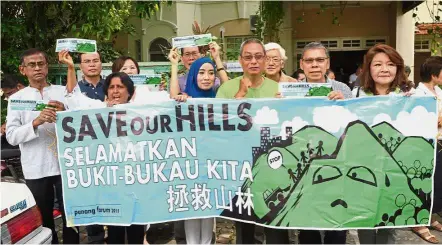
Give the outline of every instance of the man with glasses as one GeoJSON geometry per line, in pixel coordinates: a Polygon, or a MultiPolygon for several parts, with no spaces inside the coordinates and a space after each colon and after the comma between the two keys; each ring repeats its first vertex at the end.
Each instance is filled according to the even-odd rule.
{"type": "Polygon", "coordinates": [[[80,68],[84,75],[84,79],[78,82],[78,85],[82,93],[88,97],[94,99],[98,99],[104,102],[105,96],[103,88],[104,80],[101,76],[102,66],[100,54],[97,52],[93,53],[88,53],[80,54],[80,68]]]}
{"type": "MultiPolygon", "coordinates": [[[[218,98],[232,99],[237,98],[274,98],[278,92],[278,83],[263,76],[265,70],[266,60],[265,49],[263,43],[256,39],[248,39],[241,44],[239,62],[241,64],[243,71],[243,76],[241,76],[223,83],[219,89],[216,96],[218,98]]],[[[255,225],[247,223],[236,222],[236,244],[254,244],[255,240],[254,236],[255,232],[255,225]]],[[[265,228],[266,244],[285,244],[289,243],[287,230],[284,230],[265,228]]]]}
{"type": "MultiPolygon", "coordinates": [[[[187,47],[181,49],[181,59],[184,66],[186,70],[185,74],[178,77],[179,86],[181,93],[185,91],[187,79],[188,72],[192,63],[203,56],[200,51],[200,47],[187,47]]],[[[220,55],[220,47],[214,41],[209,45],[209,49],[213,59],[217,67],[217,72],[224,69],[220,55]]],[[[218,88],[220,85],[220,80],[217,76],[215,79],[215,88],[218,88]]],[[[229,80],[226,77],[225,80],[229,80]]],[[[223,77],[220,78],[223,79],[223,77]]]]}
{"type": "Polygon", "coordinates": [[[335,100],[352,98],[352,94],[349,87],[343,83],[330,79],[326,75],[327,69],[330,69],[329,54],[327,49],[321,43],[315,42],[307,44],[304,48],[302,56],[300,63],[301,69],[305,72],[306,79],[301,82],[318,83],[331,83],[333,91],[328,95],[329,99],[335,100]]]}
{"type": "Polygon", "coordinates": [[[48,106],[42,112],[34,111],[18,111],[12,110],[8,107],[6,134],[7,141],[12,145],[19,145],[21,152],[21,163],[24,176],[26,180],[26,184],[35,198],[36,203],[41,213],[43,226],[52,229],[52,238],[53,243],[58,243],[58,239],[53,217],[54,193],[60,201],[63,223],[63,243],[68,244],[72,244],[79,243],[79,234],[72,228],[67,228],[63,205],[62,188],[61,178],[57,155],[55,130],[56,112],[64,110],[64,86],[52,85],[47,81],[48,67],[48,63],[47,55],[43,52],[37,49],[29,49],[22,54],[19,67],[20,73],[28,78],[29,82],[29,86],[13,94],[10,98],[20,100],[40,100],[49,101],[48,106]]]}
{"type": "MultiPolygon", "coordinates": [[[[353,98],[350,88],[343,83],[330,79],[325,75],[328,68],[330,68],[329,57],[329,52],[321,43],[313,42],[305,45],[300,63],[301,68],[305,73],[306,79],[301,82],[318,83],[331,83],[333,91],[328,95],[328,99],[335,100],[353,98]]],[[[320,232],[316,230],[300,230],[299,235],[299,244],[322,244],[322,241],[320,232]]],[[[346,244],[346,231],[325,231],[324,244],[346,244]]]]}
{"type": "MultiPolygon", "coordinates": [[[[84,76],[83,80],[82,80],[77,83],[79,87],[81,92],[85,95],[90,98],[105,101],[104,83],[104,79],[101,78],[102,65],[100,53],[96,52],[94,53],[83,53],[79,55],[80,61],[80,68],[84,76]]],[[[105,241],[105,231],[103,225],[90,225],[86,227],[88,238],[88,242],[92,244],[103,244],[105,241]]],[[[70,84],[68,82],[67,86],[69,91],[73,90],[75,88],[69,88],[70,84]]]]}

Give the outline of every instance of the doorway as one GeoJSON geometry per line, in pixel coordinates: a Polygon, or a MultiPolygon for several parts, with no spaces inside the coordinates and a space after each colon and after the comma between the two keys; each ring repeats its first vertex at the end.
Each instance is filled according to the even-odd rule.
{"type": "Polygon", "coordinates": [[[349,76],[355,72],[359,64],[362,64],[364,56],[367,51],[365,50],[359,50],[355,51],[330,51],[330,68],[335,72],[336,80],[344,83],[348,85],[349,76]],[[343,71],[343,75],[340,72],[341,67],[343,71]]]}

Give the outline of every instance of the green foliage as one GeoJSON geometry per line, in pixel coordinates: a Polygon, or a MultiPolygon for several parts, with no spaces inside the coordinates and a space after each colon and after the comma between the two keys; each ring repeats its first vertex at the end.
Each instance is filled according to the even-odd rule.
{"type": "Polygon", "coordinates": [[[1,124],[5,123],[6,122],[7,108],[8,103],[7,102],[3,96],[1,98],[1,124]]]}
{"type": "Polygon", "coordinates": [[[237,49],[228,48],[226,51],[227,60],[237,60],[240,55],[240,51],[241,50],[237,49]]]}
{"type": "Polygon", "coordinates": [[[283,21],[284,16],[283,1],[261,1],[259,9],[257,15],[259,16],[256,27],[256,31],[258,38],[266,42],[279,42],[279,29],[283,21]]]}
{"type": "Polygon", "coordinates": [[[112,62],[117,58],[122,55],[122,53],[117,51],[113,48],[113,43],[111,42],[102,42],[97,44],[97,49],[100,54],[102,62],[105,63],[110,63],[112,62]]]}
{"type": "MultiPolygon", "coordinates": [[[[49,63],[56,63],[56,58],[55,49],[56,39],[72,37],[97,40],[97,44],[107,43],[112,42],[111,37],[116,33],[120,31],[133,32],[134,28],[128,24],[128,18],[134,15],[143,18],[148,18],[161,7],[162,2],[172,3],[169,1],[135,1],[119,0],[117,1],[10,1],[2,2],[1,7],[1,45],[2,49],[1,54],[1,68],[4,73],[18,73],[19,55],[25,50],[31,48],[38,48],[46,52],[49,56],[49,63]]],[[[111,58],[116,54],[109,51],[108,46],[104,45],[106,48],[103,50],[108,53],[111,58]]]]}
{"type": "MultiPolygon", "coordinates": [[[[427,9],[431,19],[432,19],[432,24],[434,24],[435,25],[430,25],[427,30],[429,36],[430,34],[431,38],[431,51],[432,55],[437,55],[439,50],[440,52],[441,50],[441,45],[439,41],[438,40],[441,36],[442,32],[441,28],[436,25],[441,23],[442,1],[437,2],[433,2],[433,6],[430,6],[430,2],[426,1],[425,2],[424,4],[427,9]]],[[[418,7],[416,7],[413,11],[413,15],[412,15],[415,20],[415,25],[416,27],[422,23],[417,13],[418,9],[418,7]]]]}

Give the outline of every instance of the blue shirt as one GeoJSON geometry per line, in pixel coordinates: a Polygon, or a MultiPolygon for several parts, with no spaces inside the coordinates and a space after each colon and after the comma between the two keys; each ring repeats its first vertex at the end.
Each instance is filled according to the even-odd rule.
{"type": "Polygon", "coordinates": [[[97,99],[103,101],[104,101],[105,97],[104,88],[103,90],[104,84],[104,80],[102,79],[98,82],[96,87],[84,79],[78,82],[78,84],[80,89],[83,94],[92,99],[97,99]]]}

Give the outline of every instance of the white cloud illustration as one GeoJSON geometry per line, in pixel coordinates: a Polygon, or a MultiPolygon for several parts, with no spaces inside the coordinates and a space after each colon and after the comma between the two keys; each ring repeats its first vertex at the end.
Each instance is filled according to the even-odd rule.
{"type": "Polygon", "coordinates": [[[348,124],[353,121],[358,120],[358,116],[356,114],[352,113],[347,109],[341,106],[326,106],[322,107],[318,107],[313,110],[313,121],[315,125],[321,127],[325,130],[329,132],[334,133],[338,132],[341,128],[345,128],[348,124]]]}
{"type": "Polygon", "coordinates": [[[380,114],[375,117],[373,121],[373,125],[383,122],[388,122],[398,130],[405,136],[422,136],[426,138],[433,138],[437,136],[437,117],[436,113],[432,112],[428,112],[425,107],[421,106],[416,106],[410,113],[403,111],[399,112],[396,117],[396,120],[393,121],[389,115],[385,114],[380,114]]]}
{"type": "Polygon", "coordinates": [[[305,126],[310,124],[306,121],[305,121],[300,117],[295,117],[290,121],[284,121],[281,126],[280,136],[282,136],[282,139],[286,140],[286,127],[292,127],[292,133],[294,133],[296,132],[305,126]]]}
{"type": "Polygon", "coordinates": [[[266,106],[265,106],[258,110],[257,111],[255,116],[253,119],[253,123],[260,124],[278,124],[279,122],[278,113],[277,111],[266,106]]]}

